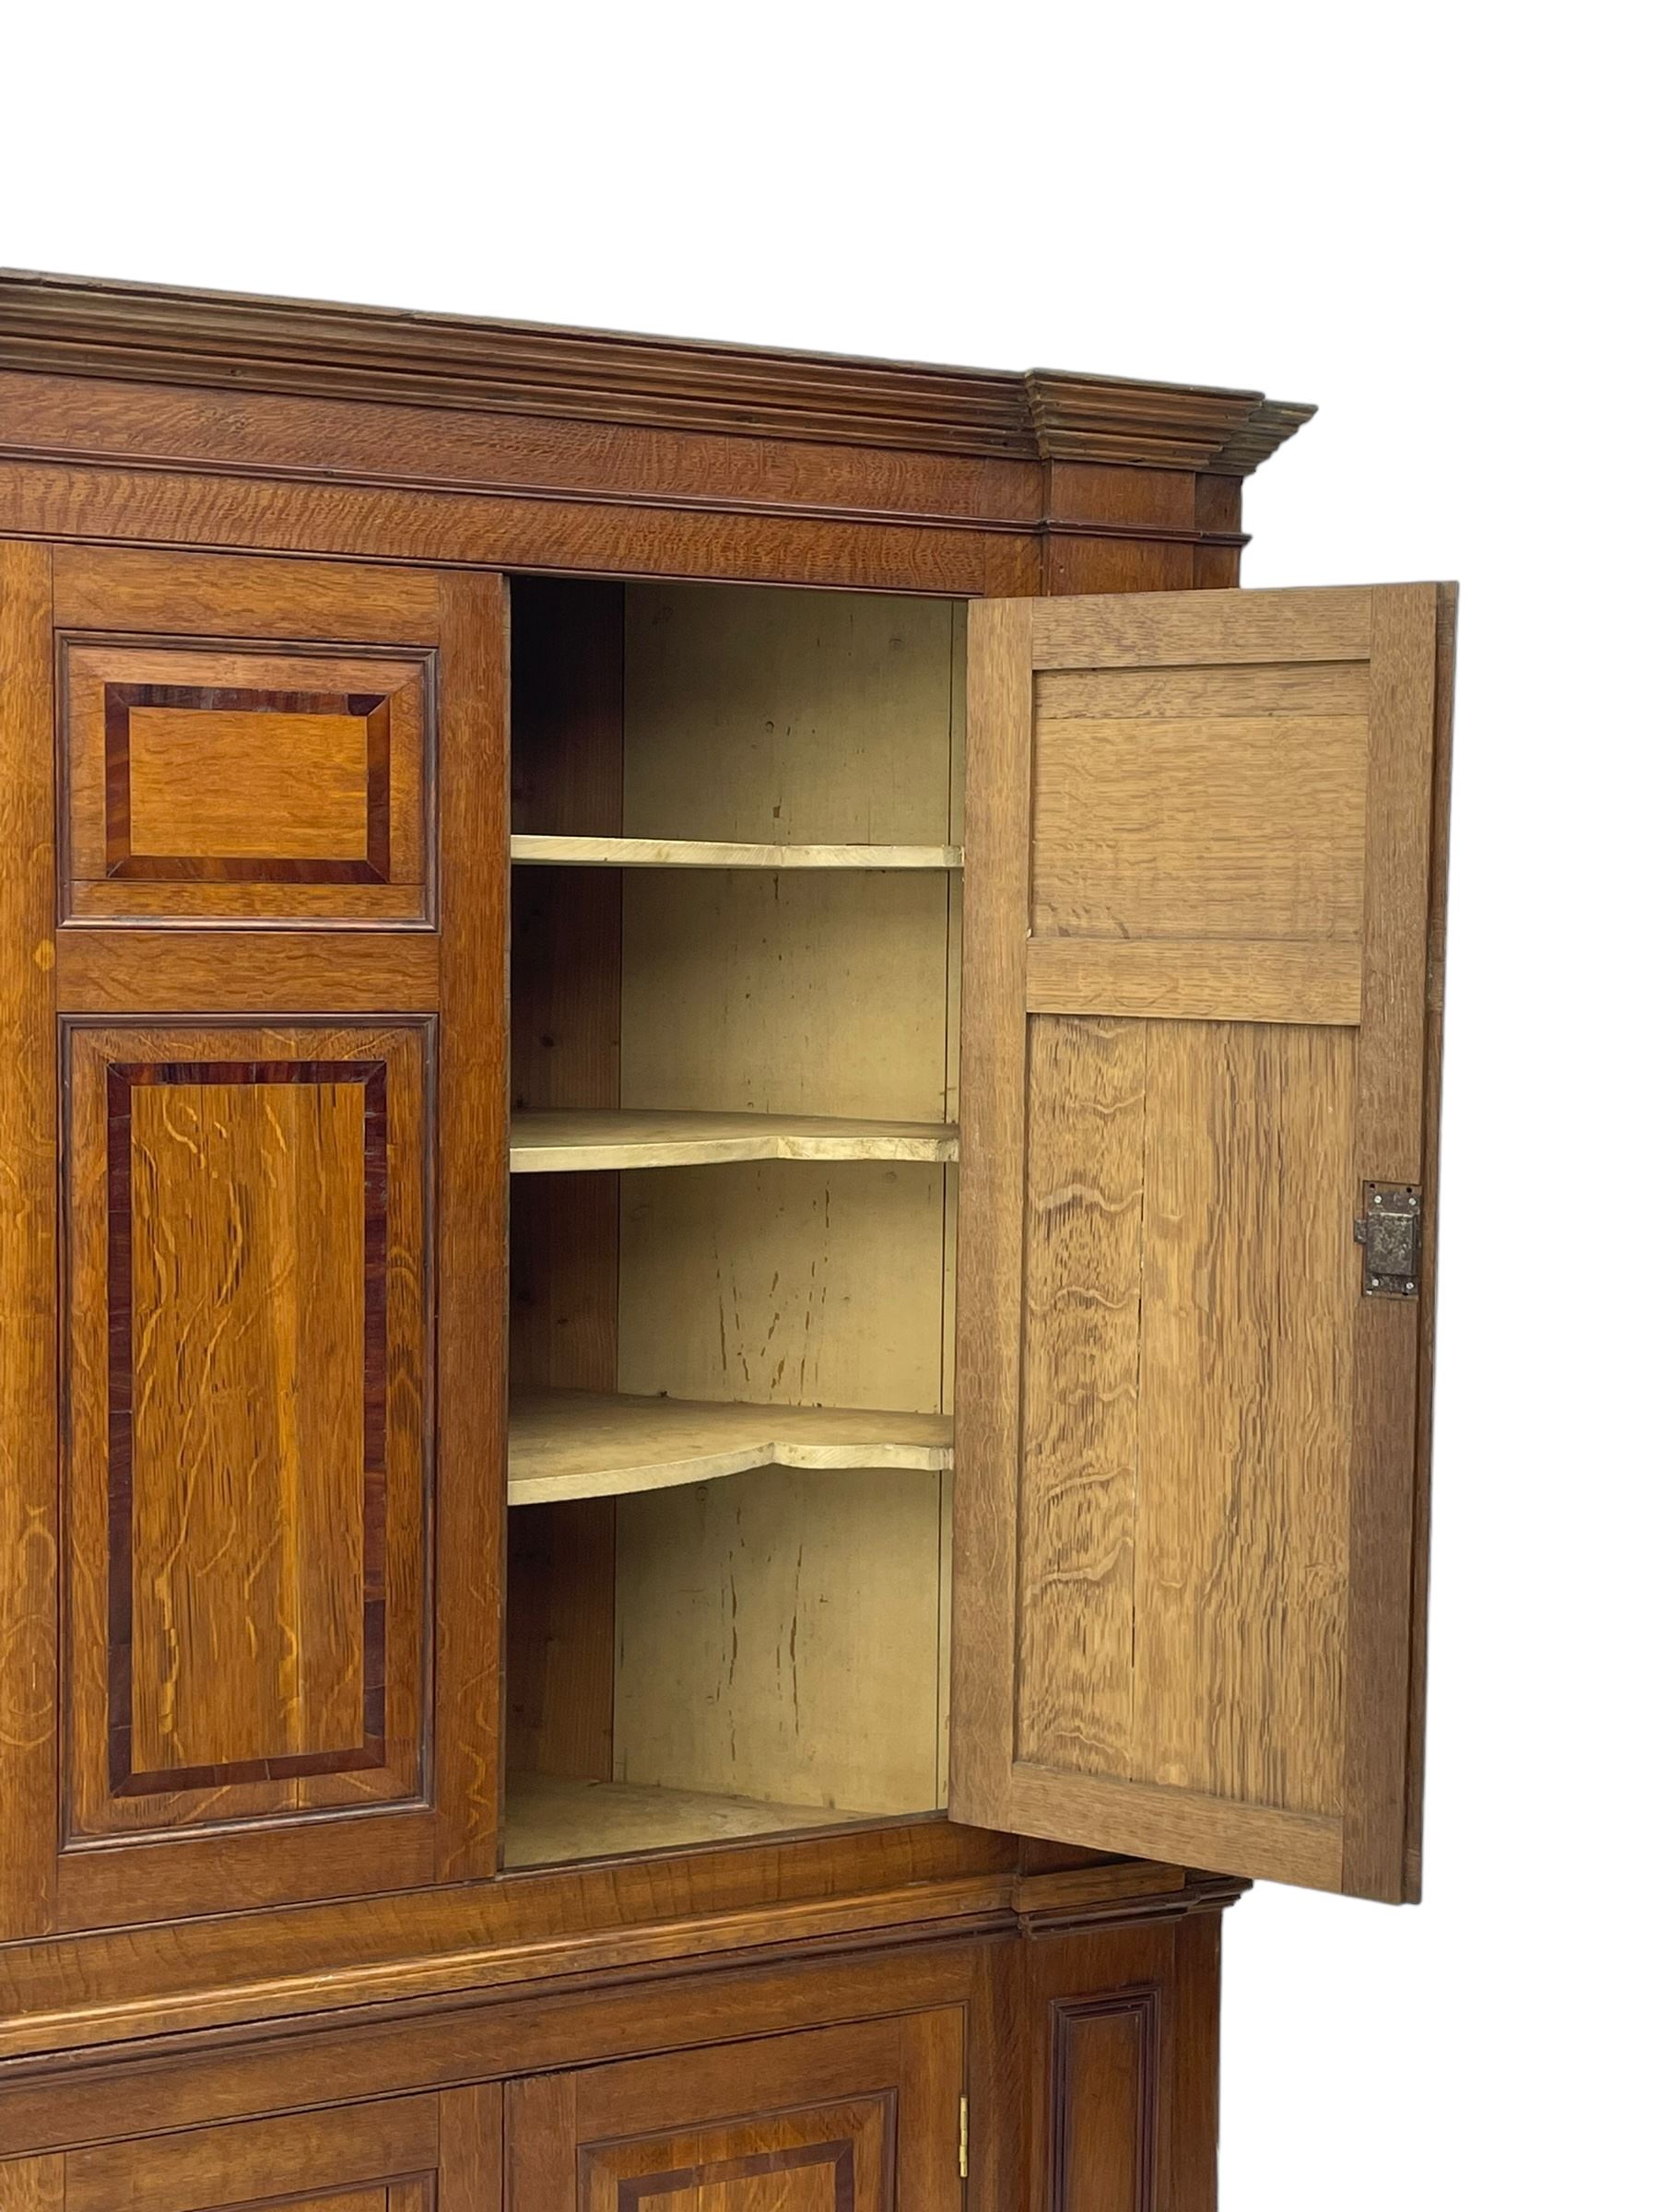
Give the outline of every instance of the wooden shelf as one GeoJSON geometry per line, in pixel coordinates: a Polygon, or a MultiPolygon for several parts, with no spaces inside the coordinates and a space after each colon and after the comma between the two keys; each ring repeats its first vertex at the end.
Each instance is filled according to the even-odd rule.
{"type": "Polygon", "coordinates": [[[512,1116],[510,1161],[513,1172],[560,1172],[782,1159],[822,1161],[873,1159],[929,1162],[954,1160],[959,1157],[958,1132],[947,1124],[791,1115],[627,1110],[543,1112],[512,1116]]]}
{"type": "Polygon", "coordinates": [[[961,847],[947,845],[890,845],[843,843],[778,844],[629,837],[519,834],[511,838],[511,856],[519,865],[712,869],[950,870],[962,866],[961,847]]]}
{"type": "Polygon", "coordinates": [[[949,1415],[687,1401],[661,1397],[550,1391],[526,1394],[512,1406],[509,1434],[509,1503],[515,1505],[665,1488],[769,1465],[823,1470],[877,1468],[939,1471],[952,1465],[952,1424],[949,1415]]]}
{"type": "Polygon", "coordinates": [[[518,1867],[690,1846],[739,1838],[843,1825],[892,1817],[822,1806],[802,1806],[717,1794],[602,1782],[567,1781],[532,1773],[511,1776],[506,1795],[504,1865],[518,1867]]]}

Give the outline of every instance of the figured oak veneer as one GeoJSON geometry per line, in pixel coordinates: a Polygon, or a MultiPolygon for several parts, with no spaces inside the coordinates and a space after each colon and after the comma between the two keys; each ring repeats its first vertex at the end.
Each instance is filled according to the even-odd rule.
{"type": "Polygon", "coordinates": [[[500,2212],[503,2098],[498,2083],[145,2135],[131,2134],[132,2121],[159,2120],[142,2090],[120,2110],[120,2137],[0,2164],[0,2212],[254,2212],[272,2205],[295,2212],[500,2212]]]}
{"type": "Polygon", "coordinates": [[[716,2045],[663,2059],[636,2059],[513,2083],[507,2093],[511,2200],[524,2212],[959,2212],[959,2114],[966,2056],[960,2011],[941,2008],[759,2040],[744,2047],[739,2073],[735,2050],[716,2045]]]}
{"type": "Polygon", "coordinates": [[[1424,1303],[1366,1297],[1352,1227],[1364,1179],[1425,1182],[1430,933],[1451,605],[1444,590],[1416,586],[1014,602],[971,611],[970,740],[952,1811],[960,1817],[1394,1900],[1414,1894],[1422,1468],[1416,1412],[1424,1303]]]}
{"type": "Polygon", "coordinates": [[[229,652],[192,643],[65,638],[61,639],[59,680],[65,802],[64,918],[157,923],[227,920],[409,923],[428,915],[429,770],[435,703],[432,655],[384,656],[282,648],[229,652]]]}
{"type": "Polygon", "coordinates": [[[74,1025],[68,1030],[71,1319],[69,1829],[72,1841],[420,1798],[427,1754],[428,1542],[430,1478],[429,1293],[425,1259],[429,1024],[266,1029],[74,1025]]]}

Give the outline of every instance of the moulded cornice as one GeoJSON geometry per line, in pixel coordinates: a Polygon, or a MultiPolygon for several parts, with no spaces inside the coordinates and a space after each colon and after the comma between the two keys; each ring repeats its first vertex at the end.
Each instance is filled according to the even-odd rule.
{"type": "Polygon", "coordinates": [[[1313,413],[1312,406],[1268,401],[1262,394],[1051,371],[982,371],[21,272],[0,272],[0,368],[597,421],[673,429],[1029,459],[1057,459],[1245,476],[1313,413]]]}

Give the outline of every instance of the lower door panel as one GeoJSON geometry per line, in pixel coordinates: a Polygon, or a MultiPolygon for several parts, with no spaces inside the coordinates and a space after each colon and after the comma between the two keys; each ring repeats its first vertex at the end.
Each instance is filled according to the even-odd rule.
{"type": "Polygon", "coordinates": [[[525,2080],[509,2089],[508,2134],[513,2212],[958,2212],[961,2202],[959,2129],[965,2050],[962,2010],[949,2008],[703,2048],[671,2057],[637,2059],[525,2080]]]}

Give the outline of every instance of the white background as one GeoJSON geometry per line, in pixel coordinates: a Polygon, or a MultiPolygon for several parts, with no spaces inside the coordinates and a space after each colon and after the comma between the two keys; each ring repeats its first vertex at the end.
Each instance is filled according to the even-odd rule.
{"type": "Polygon", "coordinates": [[[1461,579],[1425,1905],[1403,1912],[1260,1887],[1228,1921],[1222,2212],[1604,2211],[1654,2203],[1650,1836],[1655,1561],[1653,1267],[1659,1259],[1653,1088],[1655,665],[1651,59],[1636,50],[1636,8],[1389,6],[419,6],[28,7],[0,0],[0,263],[60,270],[1013,367],[1041,365],[1258,387],[1323,410],[1246,488],[1247,584],[1461,579]]]}

